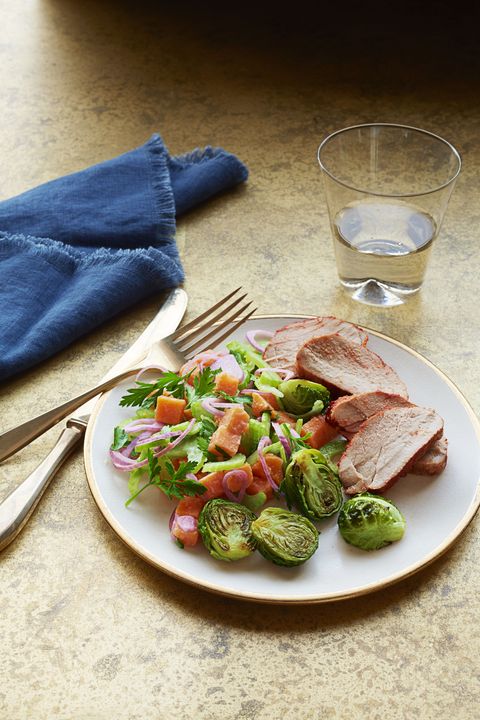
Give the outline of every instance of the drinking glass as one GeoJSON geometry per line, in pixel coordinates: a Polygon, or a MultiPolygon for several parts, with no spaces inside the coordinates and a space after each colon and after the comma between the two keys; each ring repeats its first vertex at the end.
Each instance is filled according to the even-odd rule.
{"type": "Polygon", "coordinates": [[[421,288],[433,243],[438,235],[448,202],[461,168],[461,158],[456,149],[444,139],[426,130],[391,123],[374,123],[348,127],[330,134],[319,146],[318,159],[323,176],[339,278],[341,283],[353,299],[372,305],[389,306],[401,304],[421,288]]]}

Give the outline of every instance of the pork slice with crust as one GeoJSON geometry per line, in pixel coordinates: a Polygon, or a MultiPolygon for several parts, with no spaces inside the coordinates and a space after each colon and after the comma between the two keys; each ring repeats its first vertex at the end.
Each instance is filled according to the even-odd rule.
{"type": "MultiPolygon", "coordinates": [[[[390,408],[412,406],[414,405],[400,396],[378,391],[353,395],[342,396],[330,404],[326,414],[327,421],[338,429],[345,437],[350,438],[358,431],[363,422],[377,413],[390,408]]],[[[446,437],[441,437],[432,444],[425,454],[418,458],[411,469],[412,473],[422,475],[437,475],[446,467],[448,443],[446,437]]]]}
{"type": "Polygon", "coordinates": [[[351,495],[366,491],[380,492],[390,487],[402,476],[408,473],[414,464],[443,433],[443,419],[433,410],[415,406],[406,406],[387,409],[374,415],[363,423],[358,431],[349,442],[339,462],[339,475],[347,494],[351,495]]]}
{"type": "Polygon", "coordinates": [[[296,359],[298,372],[300,377],[318,382],[340,395],[362,393],[374,391],[381,391],[392,394],[397,394],[404,398],[408,398],[408,392],[406,386],[395,371],[375,353],[362,345],[354,343],[339,334],[331,334],[312,338],[304,343],[298,352],[296,359]]]}
{"type": "Polygon", "coordinates": [[[369,337],[364,330],[356,325],[332,316],[311,318],[286,325],[276,331],[264,350],[263,357],[272,367],[283,368],[296,372],[296,356],[299,349],[310,338],[326,334],[338,333],[355,343],[366,345],[369,337]]]}
{"type": "Polygon", "coordinates": [[[349,437],[357,432],[361,424],[367,419],[376,413],[392,407],[399,407],[412,405],[406,398],[399,395],[376,390],[352,395],[343,396],[334,401],[330,404],[326,414],[326,418],[329,423],[339,428],[342,433],[349,437]]]}
{"type": "Polygon", "coordinates": [[[448,455],[448,442],[447,437],[443,436],[435,441],[425,453],[415,461],[411,469],[412,474],[434,476],[440,474],[446,467],[448,455]]]}

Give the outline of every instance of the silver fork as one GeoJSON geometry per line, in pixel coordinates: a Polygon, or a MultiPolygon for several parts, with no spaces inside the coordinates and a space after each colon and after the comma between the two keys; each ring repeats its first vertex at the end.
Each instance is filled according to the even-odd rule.
{"type": "Polygon", "coordinates": [[[167,369],[178,370],[195,352],[199,352],[209,345],[217,345],[243,324],[256,310],[251,310],[241,317],[250,306],[251,302],[239,307],[246,295],[238,297],[226,305],[241,288],[236,289],[197,318],[165,338],[151,344],[152,331],[157,332],[168,318],[171,328],[173,319],[175,325],[183,314],[186,302],[186,293],[179,289],[172,292],[158,314],[134,344],[115,365],[107,376],[107,380],[91,390],[55,409],[3,434],[0,439],[3,444],[3,458],[8,457],[78,407],[79,412],[69,418],[55,445],[39,466],[0,503],[0,551],[9,545],[24,527],[54,476],[63,463],[82,439],[97,395],[109,389],[125,378],[150,365],[161,365],[167,369]],[[140,354],[140,359],[135,359],[137,347],[144,348],[150,346],[149,352],[140,354]],[[118,366],[132,368],[127,371],[118,374],[118,366]],[[169,311],[175,310],[173,317],[169,311]]]}
{"type": "Polygon", "coordinates": [[[11,456],[69,415],[76,409],[92,398],[111,389],[121,381],[152,365],[157,365],[171,371],[178,371],[186,361],[211,345],[217,345],[249,319],[256,309],[249,309],[252,302],[239,306],[248,294],[232,299],[241,289],[240,286],[196,318],[173,333],[153,344],[145,356],[127,370],[113,377],[70,400],[38,416],[7,431],[0,435],[0,462],[11,456]],[[226,305],[230,299],[232,302],[226,305]]]}

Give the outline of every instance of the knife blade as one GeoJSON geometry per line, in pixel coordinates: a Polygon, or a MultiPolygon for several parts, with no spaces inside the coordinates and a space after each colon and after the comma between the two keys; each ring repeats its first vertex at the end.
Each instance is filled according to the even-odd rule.
{"type": "MultiPolygon", "coordinates": [[[[66,425],[55,445],[40,465],[14,490],[0,504],[0,551],[9,545],[25,525],[57,471],[79,443],[83,439],[90,415],[98,399],[97,396],[79,407],[67,421],[66,425]]],[[[183,289],[177,288],[170,293],[157,314],[133,344],[105,375],[102,382],[133,366],[145,356],[146,352],[154,342],[173,333],[180,323],[186,309],[188,297],[183,289]]]]}

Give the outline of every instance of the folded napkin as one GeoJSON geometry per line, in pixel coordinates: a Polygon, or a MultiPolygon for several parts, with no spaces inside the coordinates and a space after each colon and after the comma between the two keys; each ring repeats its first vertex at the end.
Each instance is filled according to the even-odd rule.
{"type": "Polygon", "coordinates": [[[246,167],[233,155],[219,148],[207,148],[177,157],[170,156],[159,135],[154,135],[146,144],[111,160],[47,183],[0,203],[0,379],[4,379],[45,359],[108,319],[137,302],[181,283],[184,276],[175,241],[175,218],[208,198],[245,180],[249,174],[246,167]]]}

